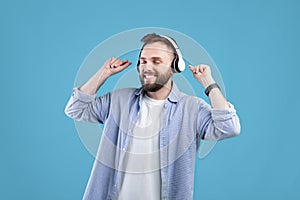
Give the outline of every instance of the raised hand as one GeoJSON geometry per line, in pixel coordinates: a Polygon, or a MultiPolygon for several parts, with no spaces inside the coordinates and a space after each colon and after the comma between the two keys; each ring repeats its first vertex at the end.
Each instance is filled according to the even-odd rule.
{"type": "Polygon", "coordinates": [[[105,68],[105,73],[109,76],[113,75],[114,74],[118,73],[122,71],[126,68],[132,64],[132,62],[130,62],[127,60],[123,60],[113,57],[109,59],[108,59],[103,66],[104,70],[105,68]]]}
{"type": "Polygon", "coordinates": [[[215,82],[211,74],[211,71],[209,66],[208,65],[200,64],[195,66],[189,65],[189,69],[190,69],[194,76],[202,85],[205,88],[209,85],[215,82]]]}

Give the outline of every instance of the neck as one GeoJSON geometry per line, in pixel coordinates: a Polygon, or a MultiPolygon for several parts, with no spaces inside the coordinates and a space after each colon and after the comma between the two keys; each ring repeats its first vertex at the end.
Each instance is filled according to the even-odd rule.
{"type": "Polygon", "coordinates": [[[149,91],[146,92],[147,96],[153,99],[160,100],[166,99],[170,93],[172,88],[173,83],[171,78],[170,80],[169,78],[169,80],[162,88],[157,91],[153,92],[149,92],[149,91]]]}

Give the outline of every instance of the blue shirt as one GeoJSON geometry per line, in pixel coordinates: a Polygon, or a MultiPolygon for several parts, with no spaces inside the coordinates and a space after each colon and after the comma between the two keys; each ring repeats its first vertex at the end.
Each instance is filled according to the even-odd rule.
{"type": "MultiPolygon", "coordinates": [[[[193,198],[194,184],[194,174],[195,160],[201,139],[210,140],[219,140],[235,136],[240,133],[240,126],[239,119],[233,105],[229,103],[230,108],[226,109],[214,109],[201,98],[187,95],[179,91],[174,83],[172,89],[164,105],[160,121],[162,126],[159,133],[161,186],[161,199],[168,199],[189,200],[193,198]]],[[[97,123],[104,123],[104,128],[97,154],[86,190],[83,199],[90,200],[110,200],[118,198],[118,193],[124,172],[122,162],[126,151],[130,143],[132,136],[132,132],[139,116],[139,111],[142,97],[145,91],[141,88],[130,88],[117,90],[102,96],[96,98],[96,94],[92,95],[86,94],[74,87],[73,93],[65,109],[65,113],[70,117],[76,120],[97,123]]]]}

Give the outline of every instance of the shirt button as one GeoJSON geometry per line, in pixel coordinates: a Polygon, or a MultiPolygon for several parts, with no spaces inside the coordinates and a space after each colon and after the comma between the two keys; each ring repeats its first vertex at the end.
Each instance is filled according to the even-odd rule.
{"type": "Polygon", "coordinates": [[[122,148],[123,151],[127,151],[126,150],[125,146],[124,148],[122,148]]]}
{"type": "Polygon", "coordinates": [[[114,186],[115,187],[117,187],[116,183],[114,186]]]}

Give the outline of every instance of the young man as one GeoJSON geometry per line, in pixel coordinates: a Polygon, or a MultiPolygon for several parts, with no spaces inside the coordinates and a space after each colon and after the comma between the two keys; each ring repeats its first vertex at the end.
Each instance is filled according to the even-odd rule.
{"type": "Polygon", "coordinates": [[[181,72],[184,68],[184,62],[176,42],[170,37],[154,34],[148,34],[142,38],[143,45],[139,58],[137,69],[142,86],[141,88],[130,88],[114,91],[100,97],[96,97],[96,93],[106,79],[115,74],[120,72],[132,64],[127,60],[123,60],[116,58],[111,58],[81,87],[73,89],[73,93],[66,107],[65,112],[68,116],[76,120],[104,124],[104,128],[96,159],[83,199],[113,199],[126,200],[193,199],[195,157],[201,139],[212,140],[220,140],[238,135],[240,131],[239,119],[233,106],[226,100],[212,76],[209,66],[205,65],[189,66],[190,71],[203,87],[210,100],[211,106],[200,98],[189,96],[179,91],[171,79],[175,72],[181,72]]]}

